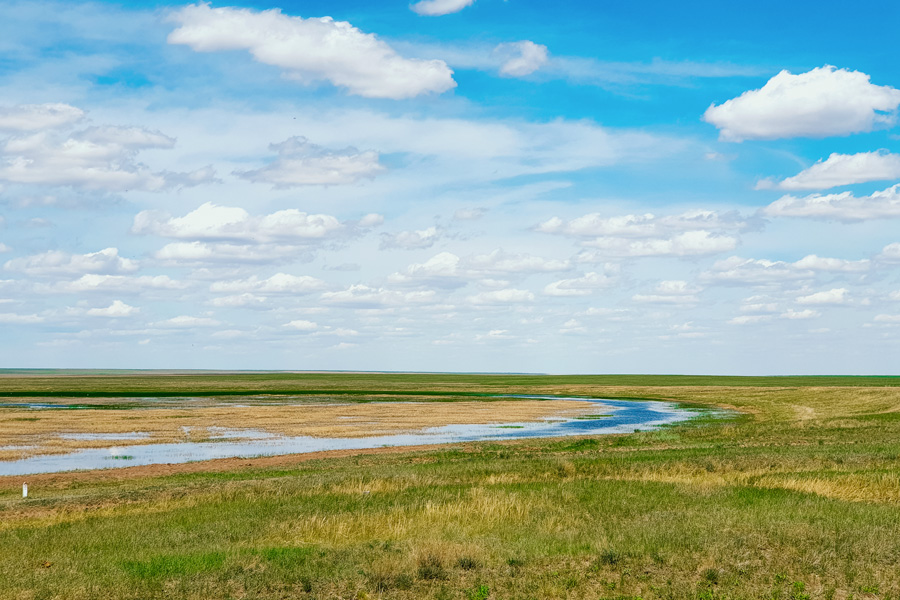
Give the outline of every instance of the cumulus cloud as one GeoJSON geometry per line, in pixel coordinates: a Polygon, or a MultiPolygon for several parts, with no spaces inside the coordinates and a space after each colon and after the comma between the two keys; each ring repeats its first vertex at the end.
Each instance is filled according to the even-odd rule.
{"type": "Polygon", "coordinates": [[[781,318],[793,320],[802,320],[814,318],[821,316],[820,312],[810,309],[806,309],[799,311],[789,309],[780,315],[781,318]]]}
{"type": "Polygon", "coordinates": [[[876,181],[888,180],[900,178],[900,155],[882,151],[859,153],[852,155],[833,153],[825,161],[821,160],[798,174],[780,181],[769,179],[759,180],[755,189],[807,190],[826,189],[839,186],[876,181]]]}
{"type": "Polygon", "coordinates": [[[576,278],[565,279],[553,282],[544,287],[543,294],[551,296],[584,296],[592,294],[594,290],[599,289],[608,288],[615,284],[615,278],[607,274],[603,274],[594,272],[589,272],[580,277],[576,278]]]}
{"type": "Polygon", "coordinates": [[[131,231],[138,234],[152,234],[180,240],[193,240],[169,243],[155,253],[153,257],[168,264],[194,265],[231,262],[252,264],[285,261],[307,261],[312,258],[314,247],[319,247],[328,242],[344,241],[361,234],[369,227],[381,224],[381,215],[368,215],[359,221],[340,222],[334,215],[310,214],[292,208],[265,215],[253,216],[242,208],[221,206],[208,202],[182,217],[175,217],[160,211],[143,211],[136,216],[131,231]]]}
{"type": "Polygon", "coordinates": [[[894,124],[895,111],[900,102],[900,90],[871,84],[867,74],[826,65],[798,75],[783,70],[771,79],[760,89],[748,91],[720,105],[711,105],[703,115],[703,119],[719,128],[721,140],[740,142],[746,139],[774,139],[796,137],[818,138],[864,132],[894,124]]]}
{"type": "Polygon", "coordinates": [[[794,264],[781,261],[771,261],[764,259],[747,259],[734,256],[727,259],[721,260],[713,264],[712,268],[701,276],[704,280],[717,283],[745,285],[765,285],[797,280],[814,278],[814,271],[808,268],[799,268],[794,264]]]}
{"type": "Polygon", "coordinates": [[[246,50],[259,62],[279,67],[288,78],[304,82],[325,80],[356,95],[373,98],[408,98],[427,93],[441,93],[455,87],[452,72],[442,60],[404,59],[387,44],[372,34],[364,33],[347,22],[335,21],[329,17],[303,19],[282,14],[279,9],[261,11],[229,7],[211,8],[208,3],[189,5],[172,13],[171,19],[179,25],[168,37],[169,44],[183,44],[199,52],[214,52],[232,50],[246,50]]]}
{"type": "Polygon", "coordinates": [[[426,249],[431,247],[439,238],[439,232],[437,227],[432,226],[423,230],[407,231],[402,231],[394,234],[390,233],[382,233],[381,238],[380,249],[426,249]]]}
{"type": "Polygon", "coordinates": [[[262,245],[223,243],[196,242],[178,242],[167,244],[153,254],[155,259],[169,266],[198,266],[210,264],[263,264],[283,262],[307,262],[313,258],[312,251],[307,247],[295,245],[266,244],[262,245]]]}
{"type": "Polygon", "coordinates": [[[251,306],[259,307],[265,304],[267,300],[266,297],[248,293],[244,293],[214,298],[209,301],[209,304],[216,307],[231,308],[237,308],[251,306]]]}
{"type": "Polygon", "coordinates": [[[297,136],[280,143],[269,145],[270,150],[278,152],[278,158],[265,167],[257,170],[235,172],[238,176],[254,182],[271,184],[277,188],[286,188],[310,185],[339,185],[355,183],[363,179],[371,179],[386,169],[379,163],[379,154],[373,150],[361,152],[351,147],[335,151],[310,143],[305,137],[297,136]]]}
{"type": "Polygon", "coordinates": [[[154,323],[153,327],[165,328],[186,329],[200,327],[212,327],[220,325],[220,321],[207,317],[198,317],[187,315],[183,315],[154,323]]]}
{"type": "Polygon", "coordinates": [[[660,282],[656,287],[653,294],[639,294],[632,296],[632,299],[637,302],[653,303],[675,305],[692,305],[699,302],[699,298],[697,295],[701,290],[698,288],[690,286],[687,282],[679,280],[670,280],[660,282]]]}
{"type": "Polygon", "coordinates": [[[209,166],[190,173],[154,172],[137,160],[137,153],[150,149],[172,149],[176,140],[159,132],[136,127],[101,126],[89,128],[66,135],[58,132],[43,130],[8,139],[0,145],[0,180],[12,183],[58,186],[68,186],[90,190],[120,192],[130,190],[139,190],[157,192],[173,188],[197,185],[215,180],[215,171],[209,166]]]}
{"type": "Polygon", "coordinates": [[[133,260],[120,257],[116,248],[107,248],[97,252],[79,255],[56,251],[48,251],[40,254],[12,259],[5,263],[4,269],[23,272],[29,275],[38,276],[70,275],[87,273],[104,274],[126,273],[136,271],[139,264],[133,260]]]}
{"type": "Polygon", "coordinates": [[[887,245],[883,248],[881,253],[878,256],[879,259],[886,262],[900,262],[900,243],[895,242],[887,245]]]}
{"type": "Polygon", "coordinates": [[[877,191],[867,196],[857,197],[848,191],[836,194],[814,194],[802,197],[787,195],[760,210],[763,215],[771,217],[796,217],[845,221],[859,221],[883,218],[900,218],[900,183],[884,190],[877,191]]]}
{"type": "Polygon", "coordinates": [[[701,256],[734,250],[738,243],[738,238],[724,233],[744,230],[753,226],[751,222],[734,213],[719,213],[711,211],[690,211],[678,215],[660,216],[649,214],[608,217],[594,213],[566,221],[556,216],[538,225],[534,228],[540,232],[569,236],[580,240],[582,246],[598,249],[592,253],[582,253],[579,257],[579,262],[598,262],[609,256],[626,257],[657,256],[701,256]]]}
{"type": "Polygon", "coordinates": [[[494,49],[494,56],[502,62],[499,71],[501,75],[509,77],[525,77],[548,63],[548,47],[526,40],[517,42],[500,44],[494,49]]]}
{"type": "Polygon", "coordinates": [[[820,305],[831,304],[838,305],[847,303],[847,295],[849,291],[847,288],[837,288],[826,291],[818,292],[811,294],[798,297],[795,301],[799,304],[812,305],[820,305]]]}
{"type": "Polygon", "coordinates": [[[550,273],[570,269],[569,261],[550,259],[524,254],[511,254],[499,249],[487,254],[471,255],[462,258],[450,252],[441,252],[423,263],[410,264],[405,271],[391,275],[389,279],[392,283],[407,284],[427,284],[445,287],[459,287],[471,281],[487,282],[495,277],[522,276],[537,273],[550,273]]]}
{"type": "Polygon", "coordinates": [[[89,316],[95,316],[113,318],[119,318],[131,316],[137,313],[140,309],[129,305],[119,300],[114,300],[110,306],[103,308],[94,308],[90,309],[85,313],[89,316]]]}
{"type": "Polygon", "coordinates": [[[284,324],[284,327],[297,331],[308,332],[314,331],[318,329],[318,325],[314,322],[306,320],[294,320],[284,324]]]}
{"type": "Polygon", "coordinates": [[[568,261],[555,259],[551,259],[525,254],[513,254],[497,249],[487,254],[473,255],[466,258],[464,262],[467,269],[481,273],[494,274],[529,273],[544,273],[565,270],[569,268],[568,261]]]}
{"type": "Polygon", "coordinates": [[[253,217],[242,208],[221,206],[207,202],[182,217],[174,217],[162,212],[150,210],[138,213],[133,222],[132,233],[143,234],[152,234],[175,239],[248,241],[261,242],[286,241],[297,243],[309,240],[319,240],[335,236],[346,227],[336,217],[322,214],[310,214],[294,209],[283,210],[267,215],[253,217]]]}
{"type": "Polygon", "coordinates": [[[277,273],[268,278],[262,280],[256,276],[240,280],[214,282],[210,287],[210,291],[215,292],[240,293],[249,292],[261,294],[289,294],[293,295],[306,294],[323,290],[327,285],[323,280],[310,276],[303,275],[299,276],[283,273],[277,273]]]}
{"type": "Polygon", "coordinates": [[[60,103],[48,103],[46,104],[29,104],[13,106],[0,107],[0,131],[23,132],[37,131],[65,126],[80,121],[84,116],[84,111],[76,107],[60,103]]]}
{"type": "Polygon", "coordinates": [[[458,12],[471,5],[474,4],[475,0],[423,0],[414,4],[410,5],[411,10],[423,16],[441,16],[458,12]]]}
{"type": "Polygon", "coordinates": [[[721,213],[713,211],[695,210],[676,215],[657,216],[651,213],[640,215],[627,215],[607,217],[599,213],[592,213],[567,221],[554,217],[534,227],[539,232],[566,235],[585,238],[605,236],[616,237],[639,238],[661,237],[674,232],[705,230],[710,231],[737,231],[744,230],[752,226],[750,222],[735,212],[721,213]]]}
{"type": "Polygon", "coordinates": [[[391,290],[384,288],[375,288],[362,284],[355,284],[344,290],[333,292],[324,292],[321,297],[323,303],[331,305],[355,308],[378,308],[394,306],[407,306],[413,304],[420,304],[433,302],[435,295],[434,291],[423,291],[403,292],[391,290]]]}
{"type": "Polygon", "coordinates": [[[778,309],[778,305],[769,298],[765,296],[752,296],[745,299],[740,307],[740,312],[751,313],[775,313],[778,309]]]}
{"type": "Polygon", "coordinates": [[[728,324],[742,325],[756,324],[762,322],[768,321],[772,319],[772,315],[741,315],[728,320],[728,324]]]}
{"type": "Polygon", "coordinates": [[[30,324],[39,323],[44,321],[44,317],[34,314],[28,315],[24,315],[13,313],[0,313],[0,323],[9,324],[30,324]]]}
{"type": "MultiPolygon", "coordinates": [[[[854,261],[809,255],[794,262],[774,261],[763,259],[747,259],[735,256],[715,262],[710,270],[702,274],[701,278],[706,281],[724,284],[753,285],[767,285],[790,281],[807,280],[814,278],[817,272],[844,273],[852,273],[865,272],[871,268],[871,261],[867,260],[854,261]]],[[[898,258],[900,258],[900,244],[898,244],[898,258]]]]}
{"type": "MultiPolygon", "coordinates": [[[[738,244],[738,239],[731,236],[713,234],[707,231],[690,231],[676,235],[669,239],[658,239],[632,240],[620,238],[600,238],[582,244],[588,247],[597,249],[600,256],[632,257],[667,256],[675,256],[679,257],[709,255],[725,252],[735,249],[738,244]]],[[[581,255],[582,261],[590,254],[581,255]]]]}
{"type": "Polygon", "coordinates": [[[114,275],[86,274],[73,281],[59,282],[53,286],[50,291],[69,293],[96,292],[106,293],[113,292],[123,294],[141,294],[149,291],[178,290],[188,287],[187,283],[174,280],[165,275],[151,276],[134,276],[114,275]]]}
{"type": "Polygon", "coordinates": [[[805,257],[793,263],[796,268],[830,272],[863,272],[869,270],[872,262],[866,259],[854,261],[842,259],[821,257],[813,254],[805,257]]]}
{"type": "Polygon", "coordinates": [[[534,301],[535,297],[533,293],[527,290],[515,289],[502,289],[473,295],[468,297],[468,301],[473,304],[480,305],[495,305],[525,303],[534,301]]]}

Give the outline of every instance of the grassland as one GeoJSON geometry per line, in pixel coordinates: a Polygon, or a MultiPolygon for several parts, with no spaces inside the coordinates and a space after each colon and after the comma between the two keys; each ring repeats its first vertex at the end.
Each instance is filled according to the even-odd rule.
{"type": "Polygon", "coordinates": [[[69,396],[99,403],[120,397],[274,393],[328,395],[345,399],[404,398],[419,394],[447,401],[479,394],[526,393],[661,399],[738,409],[742,416],[725,420],[713,418],[628,436],[470,444],[460,447],[270,464],[252,461],[231,470],[122,478],[57,477],[22,501],[19,480],[0,480],[0,598],[699,598],[837,598],[900,598],[900,378],[742,378],[481,376],[342,374],[145,375],[121,374],[16,375],[0,378],[0,395],[12,398],[69,396]]]}

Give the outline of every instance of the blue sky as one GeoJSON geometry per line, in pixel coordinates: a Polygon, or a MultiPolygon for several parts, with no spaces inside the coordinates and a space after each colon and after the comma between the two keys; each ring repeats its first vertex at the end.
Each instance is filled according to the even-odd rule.
{"type": "Polygon", "coordinates": [[[895,374],[900,330],[900,186],[900,69],[886,48],[900,11],[894,3],[779,3],[763,1],[742,7],[709,2],[548,3],[522,0],[429,0],[425,2],[57,3],[0,1],[0,364],[9,367],[195,368],[775,374],[895,374]]]}

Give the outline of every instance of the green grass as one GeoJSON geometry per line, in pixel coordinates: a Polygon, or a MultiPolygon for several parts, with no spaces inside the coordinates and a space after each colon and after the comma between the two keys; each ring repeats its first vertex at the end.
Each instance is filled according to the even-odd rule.
{"type": "MultiPolygon", "coordinates": [[[[713,411],[693,422],[630,435],[469,444],[438,450],[308,461],[289,466],[187,474],[154,478],[30,485],[28,500],[21,499],[20,480],[0,489],[0,598],[433,598],[437,599],[552,598],[775,598],[783,600],[900,598],[897,566],[900,562],[900,389],[893,384],[832,384],[840,377],[801,386],[794,377],[739,386],[735,381],[663,385],[670,378],[642,378],[639,383],[591,383],[589,378],[498,377],[517,392],[663,398],[705,406],[727,405],[745,411],[739,418],[722,419],[713,411]]],[[[336,388],[364,382],[367,390],[448,392],[495,393],[499,386],[493,377],[453,376],[328,375],[336,388]]],[[[140,386],[191,392],[188,383],[149,379],[141,373],[136,383],[122,376],[121,389],[140,386]]],[[[220,385],[239,388],[228,376],[220,385]]],[[[307,383],[322,390],[322,378],[307,383]]],[[[14,384],[35,389],[37,381],[14,384]]],[[[304,377],[285,376],[294,385],[304,377]]],[[[202,385],[214,387],[206,374],[202,385]]]]}

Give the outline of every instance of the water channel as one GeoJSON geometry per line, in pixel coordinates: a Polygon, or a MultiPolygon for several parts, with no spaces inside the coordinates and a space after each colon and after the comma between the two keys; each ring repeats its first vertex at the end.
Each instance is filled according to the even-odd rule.
{"type": "MultiPolygon", "coordinates": [[[[217,441],[164,443],[78,450],[67,454],[41,455],[10,461],[0,461],[0,475],[22,475],[79,470],[105,469],[156,464],[171,464],[225,458],[244,458],[337,450],[359,450],[372,448],[552,437],[633,433],[687,420],[700,415],[699,411],[660,401],[634,401],[536,396],[514,396],[518,398],[555,400],[589,401],[596,404],[596,411],[574,418],[558,417],[535,422],[492,424],[447,425],[429,428],[414,433],[350,438],[331,438],[300,436],[290,437],[267,432],[242,429],[222,429],[217,441]]],[[[131,439],[143,437],[139,431],[117,439],[131,439]]],[[[112,447],[117,437],[97,437],[93,439],[108,439],[112,447]]]]}

